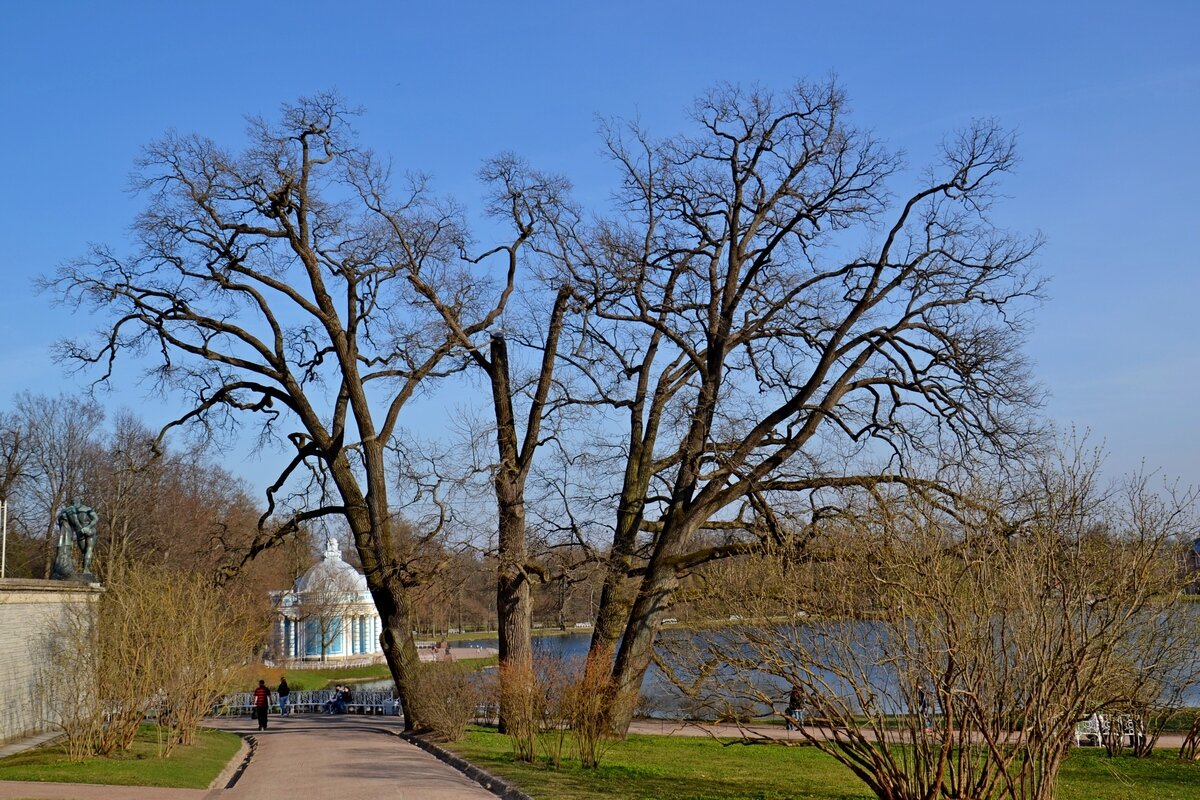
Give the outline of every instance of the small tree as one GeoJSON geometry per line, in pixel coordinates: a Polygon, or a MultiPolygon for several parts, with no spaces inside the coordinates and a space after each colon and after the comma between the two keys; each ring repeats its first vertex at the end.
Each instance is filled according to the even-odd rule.
{"type": "Polygon", "coordinates": [[[458,741],[465,735],[467,726],[473,718],[481,696],[480,688],[473,672],[467,668],[451,663],[436,663],[422,663],[417,673],[416,683],[417,689],[413,699],[413,707],[417,728],[445,741],[458,741]]]}

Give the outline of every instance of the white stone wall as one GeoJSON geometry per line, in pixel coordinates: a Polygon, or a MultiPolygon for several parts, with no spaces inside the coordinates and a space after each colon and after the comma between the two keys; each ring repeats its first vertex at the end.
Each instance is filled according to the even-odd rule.
{"type": "Polygon", "coordinates": [[[58,581],[3,579],[0,583],[0,744],[43,731],[47,727],[43,719],[38,686],[38,673],[42,666],[49,634],[68,608],[93,601],[101,590],[84,584],[58,581]]]}

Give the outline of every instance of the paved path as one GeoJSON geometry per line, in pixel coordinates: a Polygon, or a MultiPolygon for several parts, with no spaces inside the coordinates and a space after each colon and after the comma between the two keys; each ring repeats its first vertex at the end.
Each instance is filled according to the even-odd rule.
{"type": "Polygon", "coordinates": [[[232,789],[188,790],[136,787],[0,782],[0,800],[19,798],[50,798],[57,800],[294,800],[493,800],[496,796],[429,754],[400,738],[401,722],[393,717],[301,715],[286,717],[270,716],[268,731],[260,734],[248,717],[211,721],[212,727],[255,736],[257,747],[251,762],[232,789]]]}

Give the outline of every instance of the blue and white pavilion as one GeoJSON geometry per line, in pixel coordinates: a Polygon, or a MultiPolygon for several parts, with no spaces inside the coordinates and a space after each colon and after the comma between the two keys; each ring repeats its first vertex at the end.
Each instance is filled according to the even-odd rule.
{"type": "Polygon", "coordinates": [[[279,660],[318,660],[322,658],[322,632],[326,641],[324,656],[327,660],[363,659],[381,656],[379,637],[381,625],[363,574],[342,559],[337,540],[331,537],[327,541],[321,560],[296,580],[292,590],[271,592],[271,598],[277,614],[272,633],[272,651],[279,660]]]}

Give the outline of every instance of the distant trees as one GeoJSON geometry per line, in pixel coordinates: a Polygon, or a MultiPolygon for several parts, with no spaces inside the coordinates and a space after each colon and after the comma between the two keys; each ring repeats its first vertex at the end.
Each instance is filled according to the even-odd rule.
{"type": "Polygon", "coordinates": [[[54,398],[23,393],[16,398],[15,411],[22,434],[25,467],[21,503],[17,506],[20,517],[29,533],[43,540],[42,563],[37,571],[40,576],[49,577],[58,540],[56,520],[58,510],[76,498],[83,489],[87,470],[95,453],[103,412],[96,402],[85,397],[75,397],[64,394],[54,398]]]}

